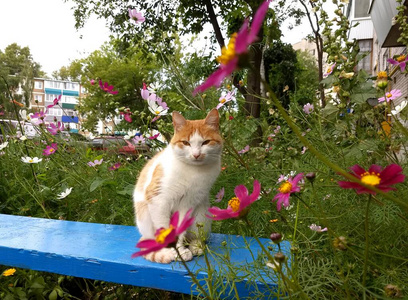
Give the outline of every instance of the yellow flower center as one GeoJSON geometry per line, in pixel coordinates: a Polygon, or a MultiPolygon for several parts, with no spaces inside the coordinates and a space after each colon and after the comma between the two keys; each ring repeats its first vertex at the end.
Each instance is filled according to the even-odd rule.
{"type": "Polygon", "coordinates": [[[29,162],[32,163],[35,161],[32,159],[30,159],[29,162]]]}
{"type": "Polygon", "coordinates": [[[377,73],[377,79],[384,79],[388,78],[387,72],[385,71],[381,71],[377,73]]]}
{"type": "Polygon", "coordinates": [[[406,58],[406,56],[404,55],[400,55],[396,60],[399,62],[401,62],[405,60],[406,58]]]}
{"type": "Polygon", "coordinates": [[[239,210],[240,206],[240,202],[239,198],[235,197],[233,197],[233,198],[229,200],[228,205],[233,211],[234,212],[240,211],[239,210]]]}
{"type": "Polygon", "coordinates": [[[169,225],[171,226],[168,228],[164,228],[160,230],[155,239],[157,243],[163,244],[164,243],[167,236],[175,229],[173,225],[169,225]]]}
{"type": "Polygon", "coordinates": [[[327,73],[331,73],[332,71],[332,67],[330,67],[327,69],[327,73]]]}
{"type": "Polygon", "coordinates": [[[225,103],[226,101],[225,97],[224,99],[223,97],[220,101],[220,103],[225,103]]]}
{"type": "Polygon", "coordinates": [[[55,150],[56,149],[52,148],[48,151],[51,153],[55,151],[55,150]]]}
{"type": "Polygon", "coordinates": [[[282,183],[278,189],[280,192],[285,194],[290,192],[292,189],[292,183],[288,182],[290,181],[284,181],[286,182],[282,183]]]}
{"type": "Polygon", "coordinates": [[[235,45],[237,33],[233,33],[235,34],[232,34],[227,47],[222,47],[221,54],[221,55],[216,58],[217,62],[218,62],[223,65],[225,65],[229,63],[236,55],[235,50],[235,45]]]}
{"type": "Polygon", "coordinates": [[[370,172],[366,172],[362,174],[361,179],[362,182],[368,185],[375,186],[379,184],[381,180],[382,179],[378,176],[381,174],[373,172],[369,173],[370,172]]]}
{"type": "Polygon", "coordinates": [[[161,114],[160,113],[160,111],[156,110],[155,113],[157,115],[161,114]]]}
{"type": "Polygon", "coordinates": [[[386,96],[387,98],[391,98],[392,96],[392,94],[391,93],[387,93],[386,96]]]}

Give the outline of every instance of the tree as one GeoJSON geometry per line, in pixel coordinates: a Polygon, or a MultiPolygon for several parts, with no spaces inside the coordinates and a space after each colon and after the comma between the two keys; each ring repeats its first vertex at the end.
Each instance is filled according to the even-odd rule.
{"type": "MultiPolygon", "coordinates": [[[[144,39],[146,50],[167,54],[172,52],[172,33],[190,34],[198,34],[203,32],[205,24],[210,24],[212,28],[212,37],[218,44],[220,49],[226,44],[223,32],[231,33],[237,30],[244,19],[253,14],[262,2],[261,0],[242,0],[238,1],[226,0],[206,0],[202,1],[186,0],[169,0],[141,1],[131,2],[127,0],[103,0],[88,2],[80,0],[75,0],[74,12],[77,28],[82,27],[92,12],[98,16],[106,19],[112,32],[116,34],[120,42],[119,47],[124,50],[137,40],[144,39]],[[146,21],[138,26],[133,26],[128,17],[128,9],[135,6],[144,12],[146,21]],[[220,24],[219,19],[225,20],[220,24]]],[[[241,86],[238,77],[233,76],[233,83],[246,99],[245,108],[246,114],[258,118],[260,114],[260,105],[261,73],[260,73],[264,43],[262,43],[264,33],[261,29],[258,36],[260,42],[253,44],[248,58],[252,65],[251,69],[247,74],[247,87],[241,86]]]]}
{"type": "Polygon", "coordinates": [[[1,78],[0,87],[0,95],[3,103],[8,103],[8,100],[12,100],[10,96],[15,100],[23,102],[28,106],[32,97],[33,81],[33,77],[40,77],[46,75],[41,69],[41,65],[33,61],[29,47],[21,47],[15,43],[13,43],[5,48],[4,52],[0,51],[0,74],[1,78]],[[21,87],[22,93],[18,92],[21,87]]]}

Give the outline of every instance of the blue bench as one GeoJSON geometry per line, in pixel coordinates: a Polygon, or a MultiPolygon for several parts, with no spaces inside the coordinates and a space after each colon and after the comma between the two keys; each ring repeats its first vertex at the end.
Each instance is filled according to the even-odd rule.
{"type": "MultiPolygon", "coordinates": [[[[140,236],[135,227],[131,226],[88,223],[27,217],[0,214],[0,265],[22,268],[123,284],[164,290],[187,294],[199,294],[186,270],[180,262],[174,262],[167,265],[149,262],[142,258],[131,259],[131,254],[139,250],[134,247],[140,236]]],[[[227,264],[222,263],[222,258],[228,257],[233,265],[244,268],[257,268],[256,264],[266,264],[258,256],[261,252],[260,246],[251,238],[212,233],[208,244],[214,255],[209,257],[211,266],[220,276],[224,272],[227,264]]],[[[249,282],[242,272],[237,272],[235,282],[236,288],[241,298],[256,294],[256,299],[272,299],[271,294],[278,289],[278,283],[273,271],[268,268],[263,268],[255,284],[249,282]]],[[[204,284],[207,277],[205,260],[202,255],[187,263],[192,272],[197,274],[197,279],[204,284]]],[[[234,293],[231,286],[226,281],[225,286],[216,286],[223,298],[234,298],[234,293]]],[[[290,244],[284,241],[281,245],[283,253],[289,254],[290,244]]],[[[273,246],[268,238],[260,241],[266,246],[273,246]]]]}

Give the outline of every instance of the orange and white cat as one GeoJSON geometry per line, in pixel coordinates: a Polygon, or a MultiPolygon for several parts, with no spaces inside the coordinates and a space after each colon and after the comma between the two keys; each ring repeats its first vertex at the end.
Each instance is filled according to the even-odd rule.
{"type": "MultiPolygon", "coordinates": [[[[212,109],[204,120],[187,120],[179,113],[173,111],[172,116],[174,131],[174,135],[166,148],[151,159],[142,170],[137,181],[133,196],[136,219],[136,225],[143,239],[154,239],[156,230],[163,227],[167,229],[172,214],[176,211],[180,211],[180,221],[189,209],[193,208],[192,214],[195,218],[195,224],[199,223],[204,225],[205,233],[211,233],[211,220],[205,217],[209,204],[209,193],[212,186],[219,174],[221,169],[222,138],[219,131],[219,117],[217,109],[212,109]]],[[[187,261],[202,253],[198,239],[197,228],[194,224],[188,229],[186,234],[179,237],[177,247],[183,259],[187,261]]],[[[169,263],[177,259],[177,254],[174,248],[166,248],[146,255],[145,258],[151,261],[163,263],[169,263]]]]}

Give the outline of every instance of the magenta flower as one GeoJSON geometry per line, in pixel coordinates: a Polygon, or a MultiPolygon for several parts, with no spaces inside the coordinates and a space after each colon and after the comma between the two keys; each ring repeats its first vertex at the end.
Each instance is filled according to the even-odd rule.
{"type": "Polygon", "coordinates": [[[145,21],[145,19],[142,14],[135,9],[128,9],[129,16],[137,25],[137,23],[141,23],[145,21]]]}
{"type": "MultiPolygon", "coordinates": [[[[405,176],[402,172],[402,168],[396,164],[392,164],[382,169],[382,167],[378,165],[372,164],[368,171],[367,171],[359,165],[355,165],[350,168],[353,173],[349,173],[358,179],[363,183],[377,188],[384,192],[388,192],[396,189],[390,186],[404,181],[405,176]]],[[[375,195],[375,192],[361,185],[357,182],[342,181],[338,181],[339,186],[345,189],[355,189],[357,194],[367,193],[375,195]]]]}
{"type": "Polygon", "coordinates": [[[160,135],[160,133],[158,133],[152,136],[148,137],[148,139],[153,140],[157,139],[160,135]]]}
{"type": "Polygon", "coordinates": [[[47,145],[46,147],[47,148],[43,150],[43,155],[46,156],[52,155],[57,149],[57,145],[56,143],[52,143],[51,146],[47,145]]]}
{"type": "Polygon", "coordinates": [[[305,113],[306,114],[311,114],[309,113],[313,112],[314,108],[313,104],[308,103],[303,106],[303,110],[305,113]]]}
{"type": "Polygon", "coordinates": [[[406,65],[408,61],[408,56],[401,54],[395,59],[393,59],[391,58],[386,61],[393,65],[396,65],[400,67],[401,72],[404,72],[406,67],[406,65]]]}
{"type": "Polygon", "coordinates": [[[280,211],[281,209],[282,203],[284,207],[288,207],[290,204],[289,199],[291,194],[300,191],[300,187],[298,184],[303,178],[303,173],[299,173],[299,174],[294,177],[295,178],[290,177],[282,183],[278,189],[279,193],[276,195],[272,201],[277,200],[277,210],[280,211]]]}
{"type": "Polygon", "coordinates": [[[402,94],[400,90],[395,89],[388,92],[385,95],[385,96],[378,99],[379,102],[384,102],[386,100],[387,102],[391,102],[389,101],[394,100],[401,96],[402,94]]]}
{"type": "Polygon", "coordinates": [[[53,100],[53,104],[47,106],[46,114],[48,111],[48,109],[53,107],[58,104],[58,103],[60,100],[62,96],[63,95],[59,95],[58,97],[53,100]]]}
{"type": "Polygon", "coordinates": [[[220,64],[219,68],[207,78],[207,80],[193,91],[194,96],[197,92],[202,92],[213,86],[219,87],[224,79],[228,76],[235,70],[240,67],[239,64],[239,59],[243,54],[247,53],[249,45],[256,41],[258,33],[262,25],[271,0],[266,0],[259,7],[255,14],[250,27],[249,26],[249,21],[247,18],[244,22],[238,33],[232,35],[227,47],[223,46],[221,53],[217,60],[220,64]]]}
{"type": "Polygon", "coordinates": [[[216,201],[216,203],[221,202],[222,198],[223,199],[225,191],[225,190],[224,186],[223,189],[222,187],[216,195],[215,203],[216,201]]]}
{"type": "Polygon", "coordinates": [[[119,92],[117,91],[113,91],[114,87],[115,86],[111,86],[106,82],[102,83],[102,80],[99,80],[99,85],[102,90],[113,95],[117,94],[119,92]]]}
{"type": "Polygon", "coordinates": [[[64,127],[63,123],[62,123],[58,121],[57,125],[53,124],[55,123],[50,123],[46,129],[53,135],[55,135],[60,132],[63,131],[64,127]]]}
{"type": "Polygon", "coordinates": [[[122,163],[117,162],[119,163],[115,163],[113,166],[109,167],[109,171],[110,170],[114,171],[120,168],[121,164],[122,163]]]}
{"type": "Polygon", "coordinates": [[[130,123],[132,122],[131,113],[128,113],[120,112],[120,115],[124,115],[124,120],[130,123]]]}
{"type": "Polygon", "coordinates": [[[334,70],[336,66],[336,63],[335,63],[331,65],[330,65],[326,71],[323,75],[324,77],[328,77],[334,70]]]}
{"type": "Polygon", "coordinates": [[[245,216],[249,211],[250,205],[259,198],[261,185],[257,180],[255,180],[252,194],[248,196],[248,192],[247,188],[243,185],[236,186],[234,192],[236,196],[229,200],[227,209],[221,209],[215,206],[208,209],[208,212],[212,215],[205,215],[209,218],[213,220],[222,220],[232,218],[239,218],[245,216]]]}
{"type": "Polygon", "coordinates": [[[91,85],[95,85],[95,80],[93,79],[91,79],[90,82],[91,85]]]}
{"type": "Polygon", "coordinates": [[[216,107],[217,110],[223,106],[227,103],[232,100],[235,100],[234,93],[234,91],[231,91],[226,94],[227,95],[223,95],[219,98],[219,102],[220,102],[216,107]]]}
{"type": "Polygon", "coordinates": [[[145,255],[149,253],[158,251],[166,247],[170,246],[174,247],[177,241],[179,235],[188,229],[194,222],[194,217],[191,217],[192,209],[188,210],[188,211],[179,225],[179,213],[177,210],[172,216],[168,228],[161,228],[156,231],[154,239],[143,240],[137,243],[136,247],[144,249],[140,251],[132,254],[132,258],[145,255]]]}
{"type": "Polygon", "coordinates": [[[247,145],[241,150],[237,152],[240,154],[243,154],[249,151],[250,147],[251,146],[247,145]]]}
{"type": "Polygon", "coordinates": [[[150,92],[148,91],[145,83],[143,83],[143,88],[141,90],[141,95],[144,100],[148,100],[149,96],[150,96],[150,92]]]}
{"type": "Polygon", "coordinates": [[[94,167],[98,165],[101,165],[103,161],[103,159],[97,160],[96,158],[96,160],[88,162],[87,164],[89,165],[87,166],[94,167]]]}

